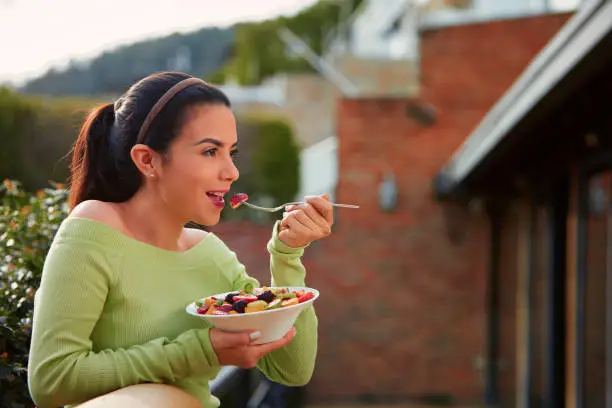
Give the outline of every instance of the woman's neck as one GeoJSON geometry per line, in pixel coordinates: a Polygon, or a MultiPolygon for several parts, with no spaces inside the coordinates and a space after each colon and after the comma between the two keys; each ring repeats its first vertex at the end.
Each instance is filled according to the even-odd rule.
{"type": "Polygon", "coordinates": [[[141,189],[129,200],[119,205],[122,217],[128,231],[134,238],[164,249],[175,251],[183,251],[188,249],[188,245],[183,238],[184,223],[172,214],[172,209],[168,208],[159,198],[146,189],[141,189]]]}

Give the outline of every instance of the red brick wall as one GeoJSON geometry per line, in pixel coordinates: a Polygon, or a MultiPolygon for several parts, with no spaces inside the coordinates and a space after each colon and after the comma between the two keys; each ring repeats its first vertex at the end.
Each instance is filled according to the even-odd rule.
{"type": "Polygon", "coordinates": [[[442,113],[457,109],[461,111],[462,121],[460,130],[465,132],[455,139],[456,146],[467,136],[465,129],[469,129],[475,125],[481,117],[513,83],[529,63],[558,31],[571,15],[565,13],[510,20],[506,20],[426,31],[422,34],[421,55],[422,63],[421,74],[424,99],[434,103],[442,113]]]}
{"type": "MultiPolygon", "coordinates": [[[[432,178],[478,122],[568,17],[556,15],[443,29],[424,33],[422,45],[422,100],[435,106],[438,112],[437,124],[429,128],[421,127],[405,115],[406,100],[341,100],[338,105],[337,133],[339,138],[340,179],[337,194],[338,202],[360,203],[361,210],[340,210],[333,236],[311,246],[303,259],[309,270],[308,284],[321,290],[322,294],[317,306],[320,322],[320,344],[316,373],[308,389],[310,402],[411,400],[434,394],[449,394],[459,403],[481,401],[483,390],[482,374],[476,367],[475,360],[484,354],[485,304],[485,279],[488,241],[485,218],[480,215],[461,215],[451,218],[461,232],[461,239],[451,242],[448,233],[448,212],[433,199],[431,186],[432,178]],[[377,189],[381,174],[387,167],[395,170],[399,190],[399,206],[393,214],[380,212],[377,202],[377,189]]],[[[269,227],[225,224],[215,229],[237,252],[252,273],[267,282],[268,266],[264,245],[269,236],[269,227]]]]}
{"type": "Polygon", "coordinates": [[[342,320],[335,320],[335,316],[322,315],[322,333],[331,330],[338,341],[331,344],[322,343],[318,371],[312,388],[325,392],[321,399],[365,393],[407,399],[436,394],[449,394],[462,401],[477,401],[481,395],[481,373],[475,369],[475,360],[483,354],[484,312],[484,279],[486,268],[486,231],[484,219],[462,219],[463,239],[455,245],[449,240],[445,213],[432,197],[431,180],[458,142],[448,133],[461,127],[461,112],[446,112],[435,128],[423,130],[404,115],[404,101],[343,101],[340,105],[339,137],[340,177],[338,201],[360,203],[362,210],[339,212],[339,224],[329,246],[338,246],[332,253],[347,254],[330,261],[329,256],[319,257],[321,265],[329,265],[334,269],[320,285],[333,292],[346,291],[352,305],[343,308],[333,299],[322,299],[321,307],[328,304],[342,320]],[[377,191],[380,174],[388,166],[395,170],[399,191],[399,205],[395,213],[383,213],[378,209],[377,191]],[[351,373],[344,384],[335,387],[325,386],[332,379],[341,377],[344,370],[351,373]],[[379,305],[359,302],[360,296],[375,296],[379,305]],[[344,309],[359,312],[348,320],[344,309]]]}

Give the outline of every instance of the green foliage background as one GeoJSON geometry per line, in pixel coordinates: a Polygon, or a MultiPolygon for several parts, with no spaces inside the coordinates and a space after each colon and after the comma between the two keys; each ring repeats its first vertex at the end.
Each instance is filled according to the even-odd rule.
{"type": "MultiPolygon", "coordinates": [[[[342,22],[342,15],[340,6],[334,2],[328,1],[320,1],[292,17],[284,17],[268,20],[264,22],[240,24],[235,27],[235,37],[233,45],[232,58],[212,77],[220,80],[231,78],[243,85],[258,84],[263,80],[280,72],[288,73],[295,72],[309,72],[314,70],[307,61],[288,52],[285,45],[278,36],[278,30],[282,27],[286,27],[308,44],[313,51],[319,55],[324,55],[325,38],[336,29],[342,22]]],[[[362,4],[362,0],[347,0],[350,14],[362,4]]]]}
{"type": "Polygon", "coordinates": [[[281,203],[293,201],[299,190],[299,149],[292,135],[292,130],[288,124],[280,120],[270,120],[259,124],[257,137],[258,139],[253,159],[254,189],[258,194],[272,198],[274,203],[281,203]]]}
{"type": "Polygon", "coordinates": [[[67,191],[59,184],[39,191],[35,194],[26,193],[19,182],[6,180],[0,187],[0,406],[10,408],[33,407],[27,386],[27,365],[30,340],[34,294],[39,285],[45,256],[60,223],[67,214],[67,191]]]}

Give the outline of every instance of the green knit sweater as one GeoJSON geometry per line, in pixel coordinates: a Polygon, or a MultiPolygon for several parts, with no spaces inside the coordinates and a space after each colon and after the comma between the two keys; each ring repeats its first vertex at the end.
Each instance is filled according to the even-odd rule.
{"type": "MultiPolygon", "coordinates": [[[[203,319],[188,315],[185,311],[186,305],[199,298],[217,293],[241,289],[248,281],[259,287],[259,282],[248,276],[235,254],[213,233],[207,234],[203,240],[185,252],[169,251],[135,240],[100,222],[83,218],[68,217],[60,226],[45,262],[40,288],[36,293],[29,367],[29,385],[32,397],[40,408],[74,405],[123,387],[141,383],[164,383],[176,385],[194,396],[206,407],[216,407],[220,403],[210,392],[208,382],[217,375],[220,365],[209,338],[209,324],[203,319]]],[[[317,320],[313,307],[305,309],[295,323],[297,334],[289,345],[269,354],[260,360],[258,367],[270,380],[287,385],[303,385],[309,381],[313,372],[317,347],[317,320]]],[[[271,286],[305,286],[305,270],[300,260],[304,248],[287,247],[277,238],[278,222],[267,247],[270,254],[271,286]]]]}

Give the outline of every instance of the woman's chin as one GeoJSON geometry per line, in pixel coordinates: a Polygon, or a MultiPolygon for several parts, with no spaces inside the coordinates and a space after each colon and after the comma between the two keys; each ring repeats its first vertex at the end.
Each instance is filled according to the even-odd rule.
{"type": "Polygon", "coordinates": [[[216,213],[218,214],[211,214],[201,215],[196,219],[194,221],[199,224],[208,227],[213,226],[219,223],[220,219],[220,213],[216,213]]]}

